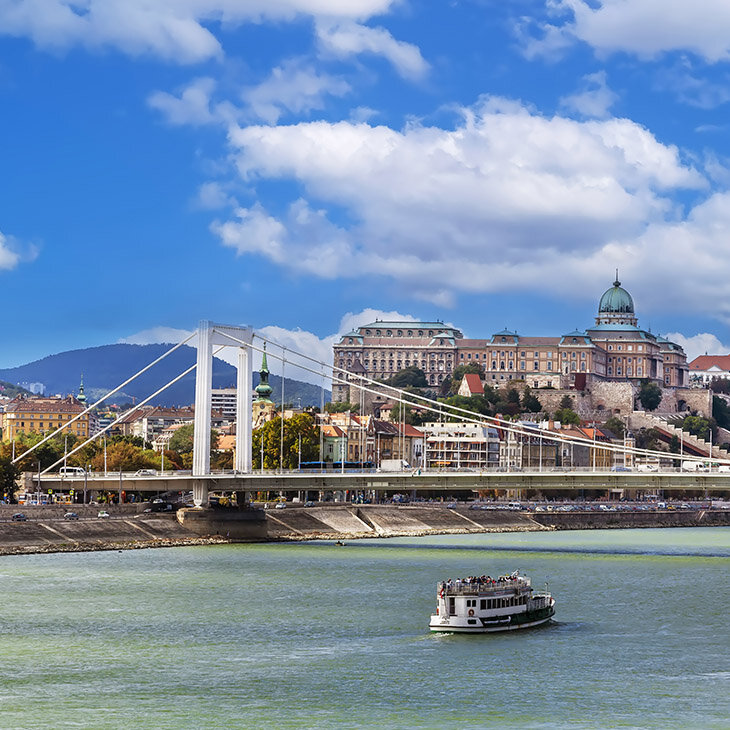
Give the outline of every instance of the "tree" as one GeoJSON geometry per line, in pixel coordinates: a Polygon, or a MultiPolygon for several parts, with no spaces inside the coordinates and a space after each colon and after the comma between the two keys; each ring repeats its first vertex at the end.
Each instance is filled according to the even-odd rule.
{"type": "MultiPolygon", "coordinates": [[[[151,450],[146,450],[125,441],[119,441],[107,445],[107,459],[106,464],[108,471],[113,472],[124,471],[135,471],[139,469],[150,468],[154,469],[160,467],[160,456],[151,450]]],[[[94,470],[103,472],[104,466],[104,456],[103,451],[97,454],[91,463],[94,470]]]]}
{"type": "Polygon", "coordinates": [[[726,429],[730,429],[730,407],[725,399],[717,396],[713,396],[712,414],[718,426],[726,429]]]}
{"type": "Polygon", "coordinates": [[[280,465],[280,456],[283,443],[283,469],[297,469],[300,457],[300,444],[301,444],[301,462],[319,461],[319,430],[312,415],[308,413],[301,413],[283,421],[283,442],[282,438],[282,422],[280,417],[271,420],[258,429],[254,430],[252,440],[253,462],[255,468],[261,468],[261,451],[263,442],[263,469],[277,469],[280,465]]]}
{"type": "Polygon", "coordinates": [[[522,405],[523,411],[534,413],[539,413],[542,409],[542,405],[538,399],[531,390],[529,386],[526,386],[522,395],[522,405]]]}
{"type": "MultiPolygon", "coordinates": [[[[194,424],[190,423],[182,426],[175,431],[169,442],[168,447],[171,451],[175,451],[179,454],[185,454],[193,451],[194,435],[194,424]]],[[[211,453],[217,448],[219,435],[215,429],[211,429],[211,453]]]]}
{"type": "Polygon", "coordinates": [[[348,411],[353,412],[358,412],[359,408],[357,404],[346,402],[329,402],[325,404],[325,412],[330,413],[343,413],[348,411]]]}
{"type": "Polygon", "coordinates": [[[20,469],[15,465],[11,463],[11,457],[0,457],[0,497],[14,504],[16,502],[15,497],[16,481],[20,474],[20,469]]]}
{"type": "Polygon", "coordinates": [[[578,414],[570,408],[560,408],[555,413],[555,420],[559,421],[561,424],[576,425],[580,425],[581,420],[578,414]]]}
{"type": "Polygon", "coordinates": [[[655,450],[659,441],[659,432],[653,428],[641,428],[634,432],[635,445],[637,449],[655,450]]]}
{"type": "MultiPolygon", "coordinates": [[[[483,396],[471,396],[471,397],[455,395],[445,399],[439,399],[442,403],[472,412],[481,415],[491,415],[491,409],[490,405],[483,396]]],[[[456,422],[461,421],[466,414],[445,409],[443,413],[444,420],[451,422],[456,422]]],[[[431,420],[437,420],[437,414],[431,412],[431,420]]]]}
{"type": "Polygon", "coordinates": [[[645,378],[640,385],[638,397],[643,409],[647,411],[653,411],[658,407],[662,399],[662,392],[658,385],[645,378]]]}
{"type": "Polygon", "coordinates": [[[709,441],[711,434],[716,431],[716,425],[713,419],[707,419],[700,416],[688,415],[683,420],[681,426],[682,429],[702,439],[709,441]]]}
{"type": "Polygon", "coordinates": [[[424,372],[419,368],[415,366],[410,366],[399,371],[384,383],[395,387],[402,388],[409,386],[423,388],[428,387],[428,382],[424,372]]]}
{"type": "Polygon", "coordinates": [[[560,409],[573,409],[573,405],[574,405],[572,397],[568,395],[564,395],[561,399],[559,406],[560,409]]]}
{"type": "Polygon", "coordinates": [[[449,390],[450,394],[456,394],[460,388],[462,380],[466,374],[478,374],[481,380],[483,380],[485,376],[483,366],[477,362],[471,362],[467,364],[461,364],[456,367],[451,375],[449,390]]]}
{"type": "Polygon", "coordinates": [[[624,436],[626,429],[624,422],[616,416],[610,416],[605,423],[605,427],[615,435],[616,437],[621,438],[624,436]]]}

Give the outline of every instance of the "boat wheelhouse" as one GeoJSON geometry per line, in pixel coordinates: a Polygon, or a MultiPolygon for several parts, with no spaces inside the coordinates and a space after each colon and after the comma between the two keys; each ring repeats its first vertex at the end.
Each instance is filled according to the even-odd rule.
{"type": "Polygon", "coordinates": [[[530,628],[547,623],[555,613],[554,600],[549,592],[534,593],[530,578],[515,572],[510,575],[493,578],[486,576],[444,581],[438,584],[437,605],[436,614],[431,616],[429,627],[431,631],[442,632],[483,633],[530,628]]]}

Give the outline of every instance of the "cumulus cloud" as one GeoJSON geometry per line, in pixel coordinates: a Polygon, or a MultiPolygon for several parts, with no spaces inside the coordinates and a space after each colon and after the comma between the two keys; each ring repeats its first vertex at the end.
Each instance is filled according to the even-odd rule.
{"type": "Polygon", "coordinates": [[[20,260],[20,255],[11,248],[11,240],[0,231],[0,270],[10,270],[16,267],[20,260]]]}
{"type": "Polygon", "coordinates": [[[38,47],[54,50],[66,49],[78,45],[93,49],[113,48],[131,55],[153,55],[176,63],[194,63],[223,56],[223,48],[209,27],[215,24],[233,26],[247,22],[292,21],[299,17],[306,17],[361,21],[388,11],[396,0],[184,0],[42,0],[26,0],[22,2],[2,0],[0,4],[0,34],[30,38],[38,47]]]}
{"type": "Polygon", "coordinates": [[[396,40],[384,27],[372,28],[353,22],[320,22],[317,26],[317,36],[322,50],[337,57],[344,57],[365,53],[370,53],[384,56],[404,78],[417,79],[425,75],[429,67],[416,45],[396,40]]]}
{"type": "Polygon", "coordinates": [[[583,88],[577,93],[563,97],[560,101],[562,107],[575,112],[585,117],[604,118],[608,117],[610,109],[618,99],[618,95],[606,85],[606,71],[600,71],[594,74],[590,74],[583,77],[583,88]]]}
{"type": "Polygon", "coordinates": [[[271,211],[259,206],[238,209],[232,219],[216,222],[212,230],[240,254],[258,253],[278,264],[311,275],[329,277],[374,276],[391,278],[414,296],[447,307],[458,292],[495,292],[513,289],[564,292],[567,271],[574,290],[593,291],[604,284],[606,272],[635,254],[636,242],[652,226],[683,218],[672,197],[679,188],[703,189],[708,183],[698,171],[683,162],[676,148],[661,143],[643,127],[627,119],[577,121],[557,116],[548,119],[516,101],[488,98],[463,112],[463,118],[452,130],[413,124],[401,130],[348,122],[315,122],[284,126],[254,126],[232,129],[229,135],[239,173],[249,186],[262,180],[296,181],[306,193],[283,210],[271,211]]]}
{"type": "Polygon", "coordinates": [[[697,0],[691,3],[680,0],[603,0],[599,3],[588,0],[548,0],[546,4],[552,11],[561,14],[560,21],[542,25],[542,38],[534,41],[528,51],[552,51],[572,39],[580,39],[602,53],[624,51],[647,59],[671,51],[689,51],[712,63],[730,60],[730,5],[724,0],[697,0]]]}
{"type": "Polygon", "coordinates": [[[281,115],[286,111],[299,114],[323,108],[327,96],[343,96],[350,91],[350,85],[341,78],[319,72],[312,66],[299,59],[291,59],[279,66],[274,68],[268,78],[259,85],[245,89],[241,95],[252,113],[258,118],[270,123],[276,123],[281,115]]]}
{"type": "Polygon", "coordinates": [[[723,344],[714,334],[708,333],[701,333],[691,336],[686,336],[678,332],[672,332],[665,335],[666,338],[682,346],[690,362],[698,356],[707,354],[714,355],[725,355],[730,353],[730,345],[723,344]]]}
{"type": "Polygon", "coordinates": [[[161,112],[170,124],[201,126],[219,121],[219,117],[211,109],[211,96],[217,83],[211,78],[201,78],[193,81],[181,90],[179,96],[160,91],[155,92],[149,96],[148,101],[149,106],[161,112]]]}
{"type": "Polygon", "coordinates": [[[118,344],[135,344],[140,345],[165,343],[166,344],[176,344],[187,338],[194,331],[163,326],[157,326],[139,332],[118,340],[118,344]]]}

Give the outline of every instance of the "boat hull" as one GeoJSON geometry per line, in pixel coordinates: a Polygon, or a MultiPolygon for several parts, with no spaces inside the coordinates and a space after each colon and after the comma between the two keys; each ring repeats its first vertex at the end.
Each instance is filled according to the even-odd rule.
{"type": "Polygon", "coordinates": [[[543,625],[550,622],[555,612],[553,604],[547,609],[537,612],[535,616],[528,617],[523,614],[515,621],[516,615],[505,617],[505,621],[493,622],[487,621],[469,625],[465,624],[463,620],[456,617],[452,617],[444,623],[440,616],[432,616],[429,627],[432,632],[453,633],[493,633],[533,628],[543,625]]]}

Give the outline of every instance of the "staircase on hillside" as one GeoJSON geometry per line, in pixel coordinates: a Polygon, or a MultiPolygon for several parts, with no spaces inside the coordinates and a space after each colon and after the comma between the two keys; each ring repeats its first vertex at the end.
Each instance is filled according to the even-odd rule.
{"type": "Polygon", "coordinates": [[[671,437],[675,435],[683,442],[685,448],[689,447],[698,451],[704,456],[712,456],[713,458],[728,459],[728,452],[720,449],[714,444],[710,448],[710,443],[685,431],[671,424],[663,418],[643,411],[634,411],[628,418],[629,429],[636,430],[640,428],[655,428],[671,437]]]}

